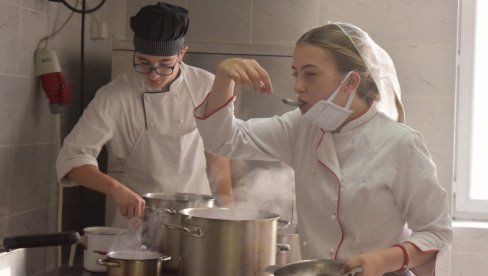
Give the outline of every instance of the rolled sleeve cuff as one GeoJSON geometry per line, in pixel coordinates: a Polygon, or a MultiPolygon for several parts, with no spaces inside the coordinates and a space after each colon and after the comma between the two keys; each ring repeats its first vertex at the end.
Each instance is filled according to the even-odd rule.
{"type": "Polygon", "coordinates": [[[88,158],[82,157],[84,158],[79,158],[68,160],[58,161],[57,170],[58,183],[64,187],[69,187],[78,186],[79,184],[73,181],[67,177],[66,176],[69,172],[75,168],[80,167],[84,165],[93,165],[98,167],[98,163],[97,161],[90,158],[88,158]]]}

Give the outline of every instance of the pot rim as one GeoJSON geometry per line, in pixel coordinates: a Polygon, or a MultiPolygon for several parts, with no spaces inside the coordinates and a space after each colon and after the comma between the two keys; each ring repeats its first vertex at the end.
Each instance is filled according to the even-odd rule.
{"type": "Polygon", "coordinates": [[[92,227],[87,227],[83,228],[84,235],[89,234],[95,235],[112,236],[121,235],[125,234],[128,230],[124,228],[113,227],[99,226],[90,226],[92,227]]]}
{"type": "Polygon", "coordinates": [[[214,201],[215,199],[216,198],[210,195],[191,193],[167,193],[159,192],[157,193],[146,193],[142,195],[143,199],[148,200],[174,201],[181,202],[185,202],[206,201],[214,201]]]}
{"type": "Polygon", "coordinates": [[[113,259],[117,260],[130,261],[142,261],[163,260],[167,260],[169,256],[163,254],[159,252],[153,251],[148,251],[128,250],[114,250],[116,251],[111,251],[106,254],[107,257],[113,259]],[[117,256],[117,254],[122,254],[120,255],[127,254],[131,255],[138,254],[146,255],[148,256],[133,257],[117,256]]]}
{"type": "Polygon", "coordinates": [[[276,267],[274,270],[275,274],[277,272],[284,271],[293,267],[305,264],[314,263],[325,263],[331,265],[340,265],[340,266],[344,265],[344,262],[336,260],[326,259],[306,259],[308,260],[303,260],[290,263],[276,267]]]}
{"type": "Polygon", "coordinates": [[[257,210],[244,209],[232,208],[216,207],[212,208],[198,207],[196,208],[186,208],[179,211],[181,215],[191,218],[205,219],[215,221],[230,221],[235,222],[266,221],[279,220],[279,215],[270,212],[257,210]],[[198,212],[203,213],[215,213],[244,212],[248,214],[258,214],[264,217],[256,217],[252,218],[248,217],[244,218],[236,218],[228,216],[224,217],[214,217],[214,216],[198,214],[198,212]],[[197,212],[197,215],[192,213],[197,212]]]}

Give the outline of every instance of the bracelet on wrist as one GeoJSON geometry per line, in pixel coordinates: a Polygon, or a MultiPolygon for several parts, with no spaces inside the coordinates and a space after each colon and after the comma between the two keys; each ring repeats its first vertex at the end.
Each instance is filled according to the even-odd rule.
{"type": "Polygon", "coordinates": [[[392,245],[392,247],[397,247],[401,249],[403,253],[403,264],[401,268],[393,272],[397,273],[401,273],[405,272],[408,268],[410,259],[409,260],[409,255],[408,251],[404,245],[399,243],[397,244],[392,245]]]}

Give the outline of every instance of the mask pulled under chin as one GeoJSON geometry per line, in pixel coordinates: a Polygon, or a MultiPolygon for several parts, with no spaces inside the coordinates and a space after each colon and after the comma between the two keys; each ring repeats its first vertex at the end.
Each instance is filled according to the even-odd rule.
{"type": "Polygon", "coordinates": [[[318,127],[326,131],[334,131],[340,126],[341,126],[348,117],[353,111],[349,109],[352,103],[353,98],[355,97],[356,91],[353,91],[349,96],[345,107],[338,106],[332,102],[335,98],[339,92],[342,86],[351,74],[352,72],[351,70],[344,78],[336,89],[327,100],[322,100],[314,104],[306,113],[302,115],[305,120],[318,127]]]}
{"type": "Polygon", "coordinates": [[[303,113],[303,118],[310,123],[326,131],[333,131],[343,124],[344,122],[353,111],[347,108],[339,106],[333,103],[323,100],[321,100],[313,105],[304,115],[303,113]]]}

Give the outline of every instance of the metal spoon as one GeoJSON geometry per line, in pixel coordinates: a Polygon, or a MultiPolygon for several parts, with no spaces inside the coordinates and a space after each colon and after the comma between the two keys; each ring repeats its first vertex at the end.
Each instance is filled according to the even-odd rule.
{"type": "Polygon", "coordinates": [[[281,96],[274,93],[272,93],[270,94],[280,99],[283,103],[291,106],[298,107],[304,104],[304,103],[299,101],[286,98],[281,97],[281,96]]]}

